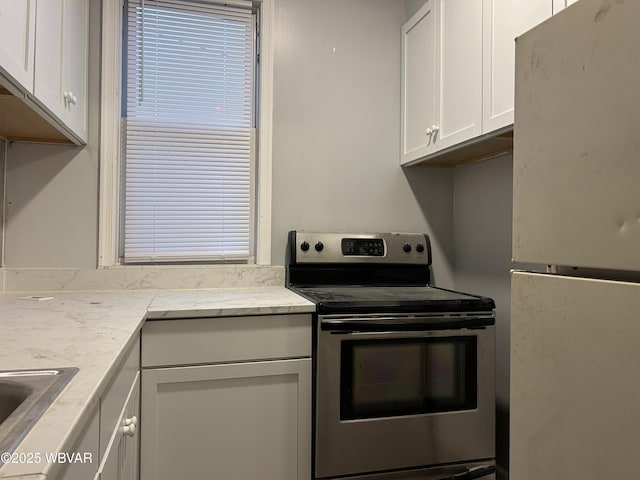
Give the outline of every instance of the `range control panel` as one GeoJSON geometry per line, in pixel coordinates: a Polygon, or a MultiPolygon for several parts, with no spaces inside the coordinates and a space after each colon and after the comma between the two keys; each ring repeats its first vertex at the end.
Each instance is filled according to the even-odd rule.
{"type": "Polygon", "coordinates": [[[429,238],[426,234],[416,233],[327,233],[291,231],[289,235],[289,245],[296,263],[343,263],[406,264],[431,265],[431,252],[429,238]]]}

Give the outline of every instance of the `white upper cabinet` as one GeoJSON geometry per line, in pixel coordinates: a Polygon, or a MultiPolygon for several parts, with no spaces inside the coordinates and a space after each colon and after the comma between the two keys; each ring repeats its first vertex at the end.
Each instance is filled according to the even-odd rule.
{"type": "Polygon", "coordinates": [[[552,15],[552,0],[483,0],[483,22],[484,26],[483,41],[483,133],[487,133],[513,124],[514,113],[515,38],[552,15]]]}
{"type": "Polygon", "coordinates": [[[482,18],[481,3],[461,0],[429,0],[402,28],[402,163],[410,162],[481,134],[481,118],[482,18]]]}
{"type": "Polygon", "coordinates": [[[0,74],[8,75],[11,79],[24,87],[31,92],[33,85],[34,52],[36,0],[0,0],[0,74]]]}
{"type": "Polygon", "coordinates": [[[433,129],[437,119],[436,114],[436,88],[437,78],[436,59],[437,55],[436,42],[436,23],[435,0],[430,0],[402,27],[401,114],[402,146],[401,159],[403,163],[422,157],[432,152],[435,147],[433,129]]]}
{"type": "Polygon", "coordinates": [[[63,0],[49,0],[45,2],[41,1],[38,6],[37,14],[38,24],[38,35],[36,41],[36,59],[38,68],[34,80],[34,93],[38,100],[59,117],[64,116],[64,108],[61,101],[62,97],[60,93],[62,89],[62,58],[63,14],[63,0]]]}
{"type": "Polygon", "coordinates": [[[427,161],[433,165],[460,165],[510,151],[512,147],[512,137],[509,130],[514,118],[514,90],[515,38],[552,15],[560,6],[564,7],[570,0],[429,0],[402,28],[401,136],[402,142],[401,165],[427,161]]]}
{"type": "Polygon", "coordinates": [[[87,83],[88,5],[85,0],[48,0],[38,4],[37,14],[38,24],[36,44],[34,94],[36,98],[82,140],[86,143],[87,129],[87,83]]]}
{"type": "Polygon", "coordinates": [[[12,119],[8,122],[0,120],[0,136],[12,140],[29,140],[47,142],[85,144],[87,139],[88,110],[87,105],[88,75],[88,40],[89,2],[85,0],[0,0],[0,104],[0,119],[12,119]]]}
{"type": "Polygon", "coordinates": [[[459,0],[438,0],[439,21],[437,30],[438,34],[439,54],[438,62],[439,68],[438,110],[440,119],[435,136],[435,141],[438,149],[443,149],[470,139],[481,133],[482,111],[482,3],[477,1],[459,0]]]}

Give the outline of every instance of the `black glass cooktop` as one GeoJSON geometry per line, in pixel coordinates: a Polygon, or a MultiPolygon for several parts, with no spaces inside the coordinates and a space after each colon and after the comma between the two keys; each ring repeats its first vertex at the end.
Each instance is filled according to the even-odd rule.
{"type": "Polygon", "coordinates": [[[328,286],[324,287],[289,287],[316,304],[318,313],[406,313],[429,312],[469,312],[492,311],[495,307],[493,300],[489,298],[428,286],[328,286]]]}

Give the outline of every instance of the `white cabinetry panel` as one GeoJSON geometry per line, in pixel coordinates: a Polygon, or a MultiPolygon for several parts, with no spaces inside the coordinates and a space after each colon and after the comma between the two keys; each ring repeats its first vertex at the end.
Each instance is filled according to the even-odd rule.
{"type": "Polygon", "coordinates": [[[435,10],[436,0],[428,0],[426,4],[422,7],[402,29],[401,107],[402,157],[403,163],[427,155],[434,147],[432,127],[436,122],[436,85],[437,81],[436,58],[436,15],[435,10]]]}
{"type": "Polygon", "coordinates": [[[311,411],[311,359],[306,359],[287,360],[142,370],[142,387],[144,420],[142,438],[141,479],[146,480],[173,480],[177,478],[219,478],[227,480],[243,480],[257,478],[264,480],[308,480],[310,473],[311,411]]]}
{"type": "Polygon", "coordinates": [[[283,315],[224,317],[176,320],[148,321],[143,325],[141,362],[143,367],[156,366],[198,364],[238,361],[260,360],[271,358],[286,358],[311,356],[311,321],[308,314],[286,314],[283,315]]]}
{"type": "Polygon", "coordinates": [[[439,17],[438,28],[439,52],[438,59],[440,76],[439,87],[439,99],[437,111],[439,113],[438,130],[435,134],[437,149],[443,149],[462,142],[481,134],[482,112],[482,2],[470,2],[463,0],[439,0],[439,17]]]}
{"type": "Polygon", "coordinates": [[[140,408],[140,374],[137,373],[122,410],[117,418],[117,423],[105,448],[105,453],[98,471],[99,480],[138,480],[139,452],[139,430],[140,408]]]}
{"type": "Polygon", "coordinates": [[[264,480],[309,480],[311,473],[311,315],[291,314],[152,321],[145,322],[142,333],[141,476],[142,480],[166,480],[178,478],[219,478],[227,480],[243,480],[253,478],[264,480]]]}
{"type": "Polygon", "coordinates": [[[36,23],[36,0],[0,0],[0,73],[6,72],[16,81],[30,92],[33,87],[35,27],[36,23]]]}
{"type": "Polygon", "coordinates": [[[514,88],[515,38],[552,15],[552,2],[548,0],[483,0],[484,29],[483,50],[483,134],[514,124],[514,88]]]}
{"type": "Polygon", "coordinates": [[[87,103],[88,9],[88,2],[84,0],[49,0],[38,4],[37,14],[38,22],[36,41],[34,96],[41,103],[81,138],[86,142],[87,128],[87,103]]]}
{"type": "Polygon", "coordinates": [[[482,82],[482,11],[480,2],[468,2],[461,0],[430,0],[403,26],[402,83],[402,142],[401,163],[407,163],[481,134],[482,82]]]}
{"type": "Polygon", "coordinates": [[[66,93],[70,97],[67,101],[67,111],[66,124],[86,142],[87,136],[88,108],[87,102],[88,64],[88,2],[84,0],[64,0],[64,23],[63,50],[64,54],[63,69],[63,98],[66,93]]]}
{"type": "Polygon", "coordinates": [[[64,105],[62,101],[62,73],[63,51],[63,4],[64,0],[49,0],[39,3],[37,12],[38,24],[38,34],[36,40],[37,73],[34,82],[34,94],[38,99],[42,103],[60,118],[64,118],[64,105]]]}
{"type": "Polygon", "coordinates": [[[63,464],[61,470],[55,477],[58,480],[82,480],[93,479],[96,474],[97,468],[97,462],[99,458],[99,408],[96,406],[90,415],[79,438],[74,446],[67,453],[74,453],[78,452],[82,455],[91,455],[92,462],[67,463],[63,464]]]}

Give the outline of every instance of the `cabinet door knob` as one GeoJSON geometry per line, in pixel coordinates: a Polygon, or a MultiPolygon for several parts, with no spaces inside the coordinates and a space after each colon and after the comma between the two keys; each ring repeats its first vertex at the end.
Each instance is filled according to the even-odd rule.
{"type": "Polygon", "coordinates": [[[438,126],[434,124],[431,128],[431,129],[434,133],[438,131],[439,129],[439,127],[438,126]]]}
{"type": "Polygon", "coordinates": [[[426,131],[426,135],[428,136],[432,134],[433,132],[431,128],[427,128],[426,131]]]}
{"type": "Polygon", "coordinates": [[[75,105],[77,102],[77,98],[73,93],[72,91],[66,91],[68,92],[64,92],[63,98],[64,98],[66,106],[70,104],[75,105]]]}
{"type": "Polygon", "coordinates": [[[126,436],[132,437],[135,435],[136,429],[136,425],[135,425],[131,424],[133,425],[124,426],[123,429],[123,434],[126,436]]]}
{"type": "Polygon", "coordinates": [[[130,425],[137,425],[137,422],[138,424],[137,416],[132,416],[134,417],[128,418],[123,420],[123,425],[127,426],[130,425]]]}
{"type": "Polygon", "coordinates": [[[124,435],[127,436],[132,437],[134,436],[137,429],[137,425],[138,421],[136,416],[133,417],[128,419],[124,419],[123,422],[123,426],[122,430],[124,435]]]}

